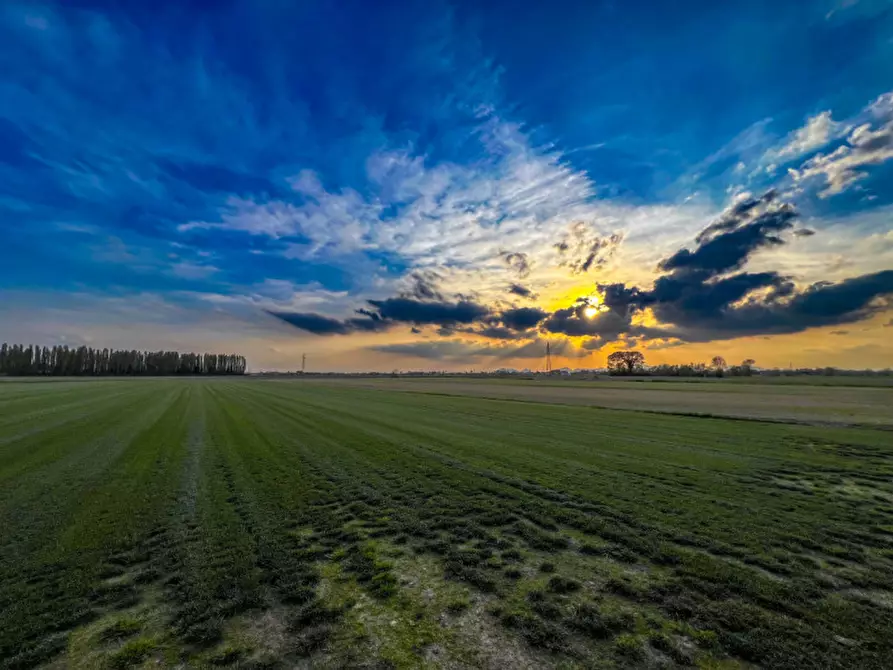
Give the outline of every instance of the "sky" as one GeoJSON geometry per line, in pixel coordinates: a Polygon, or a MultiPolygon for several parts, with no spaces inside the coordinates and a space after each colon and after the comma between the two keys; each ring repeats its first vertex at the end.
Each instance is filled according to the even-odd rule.
{"type": "Polygon", "coordinates": [[[542,368],[547,341],[556,366],[600,368],[613,350],[639,349],[650,363],[755,359],[760,366],[893,367],[893,3],[889,0],[571,1],[531,2],[200,0],[17,2],[0,3],[0,341],[241,353],[252,370],[294,370],[306,353],[308,371],[542,368]]]}

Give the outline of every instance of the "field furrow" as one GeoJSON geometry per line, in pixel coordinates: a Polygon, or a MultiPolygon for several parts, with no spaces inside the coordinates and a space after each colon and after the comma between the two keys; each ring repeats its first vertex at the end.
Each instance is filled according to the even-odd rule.
{"type": "Polygon", "coordinates": [[[0,558],[0,668],[243,667],[442,667],[446,668],[651,667],[884,668],[893,656],[893,448],[889,431],[738,421],[296,382],[185,379],[0,385],[0,520],[4,528],[0,558]]]}

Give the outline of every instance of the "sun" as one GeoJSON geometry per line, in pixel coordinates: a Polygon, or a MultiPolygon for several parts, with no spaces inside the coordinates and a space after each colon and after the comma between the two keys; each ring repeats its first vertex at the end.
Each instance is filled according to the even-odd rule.
{"type": "Polygon", "coordinates": [[[584,317],[588,319],[592,319],[603,312],[608,311],[607,307],[603,302],[603,297],[597,293],[591,295],[585,299],[586,304],[582,312],[584,317]]]}

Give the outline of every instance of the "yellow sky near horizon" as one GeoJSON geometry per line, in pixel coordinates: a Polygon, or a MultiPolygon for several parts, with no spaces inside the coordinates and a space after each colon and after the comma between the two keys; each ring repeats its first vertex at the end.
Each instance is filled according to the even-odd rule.
{"type": "MultiPolygon", "coordinates": [[[[893,367],[893,326],[887,326],[893,314],[885,313],[866,321],[843,328],[838,327],[818,328],[801,333],[737,338],[733,340],[686,344],[656,349],[636,347],[644,353],[648,365],[708,362],[714,356],[723,356],[731,366],[751,357],[758,366],[767,368],[832,367],[851,369],[880,369],[893,367]]],[[[253,370],[300,370],[301,356],[307,354],[309,371],[353,371],[434,370],[457,371],[507,368],[539,370],[543,368],[545,360],[545,344],[539,357],[517,358],[481,357],[464,361],[444,359],[440,360],[374,351],[370,347],[400,343],[418,343],[418,336],[411,335],[407,329],[405,336],[395,333],[342,337],[302,336],[298,338],[277,338],[274,343],[266,342],[243,343],[249,352],[249,363],[253,370]]],[[[553,367],[588,368],[604,368],[608,354],[624,346],[609,345],[579,357],[552,354],[553,367]]],[[[472,345],[485,346],[494,342],[477,338],[441,337],[429,334],[423,341],[432,343],[461,341],[472,345]]],[[[554,344],[569,340],[579,345],[585,338],[549,337],[554,344]]]]}

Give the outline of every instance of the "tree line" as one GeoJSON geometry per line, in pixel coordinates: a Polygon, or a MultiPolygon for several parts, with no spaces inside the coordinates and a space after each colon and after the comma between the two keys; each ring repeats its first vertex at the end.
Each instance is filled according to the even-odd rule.
{"type": "Polygon", "coordinates": [[[236,354],[184,353],[173,351],[159,351],[153,352],[132,350],[98,349],[85,346],[69,347],[65,345],[52,347],[3,343],[0,347],[0,375],[21,376],[120,376],[217,375],[245,375],[247,364],[245,357],[236,354]]]}
{"type": "Polygon", "coordinates": [[[613,375],[623,375],[646,374],[656,376],[698,377],[748,376],[752,376],[755,363],[754,359],[745,359],[741,364],[729,366],[724,358],[720,356],[713,357],[710,363],[693,363],[674,365],[664,364],[650,367],[646,365],[644,354],[638,351],[631,350],[614,352],[608,356],[607,362],[609,370],[613,375]]]}
{"type": "Polygon", "coordinates": [[[722,356],[714,356],[709,363],[695,362],[696,363],[647,365],[644,354],[634,350],[612,352],[608,357],[607,364],[610,375],[643,375],[661,377],[748,377],[756,374],[760,376],[802,375],[821,376],[863,376],[886,377],[893,376],[893,371],[889,368],[878,370],[872,369],[850,370],[831,367],[813,368],[794,368],[778,369],[756,368],[755,359],[747,359],[736,365],[729,365],[722,356]]]}

